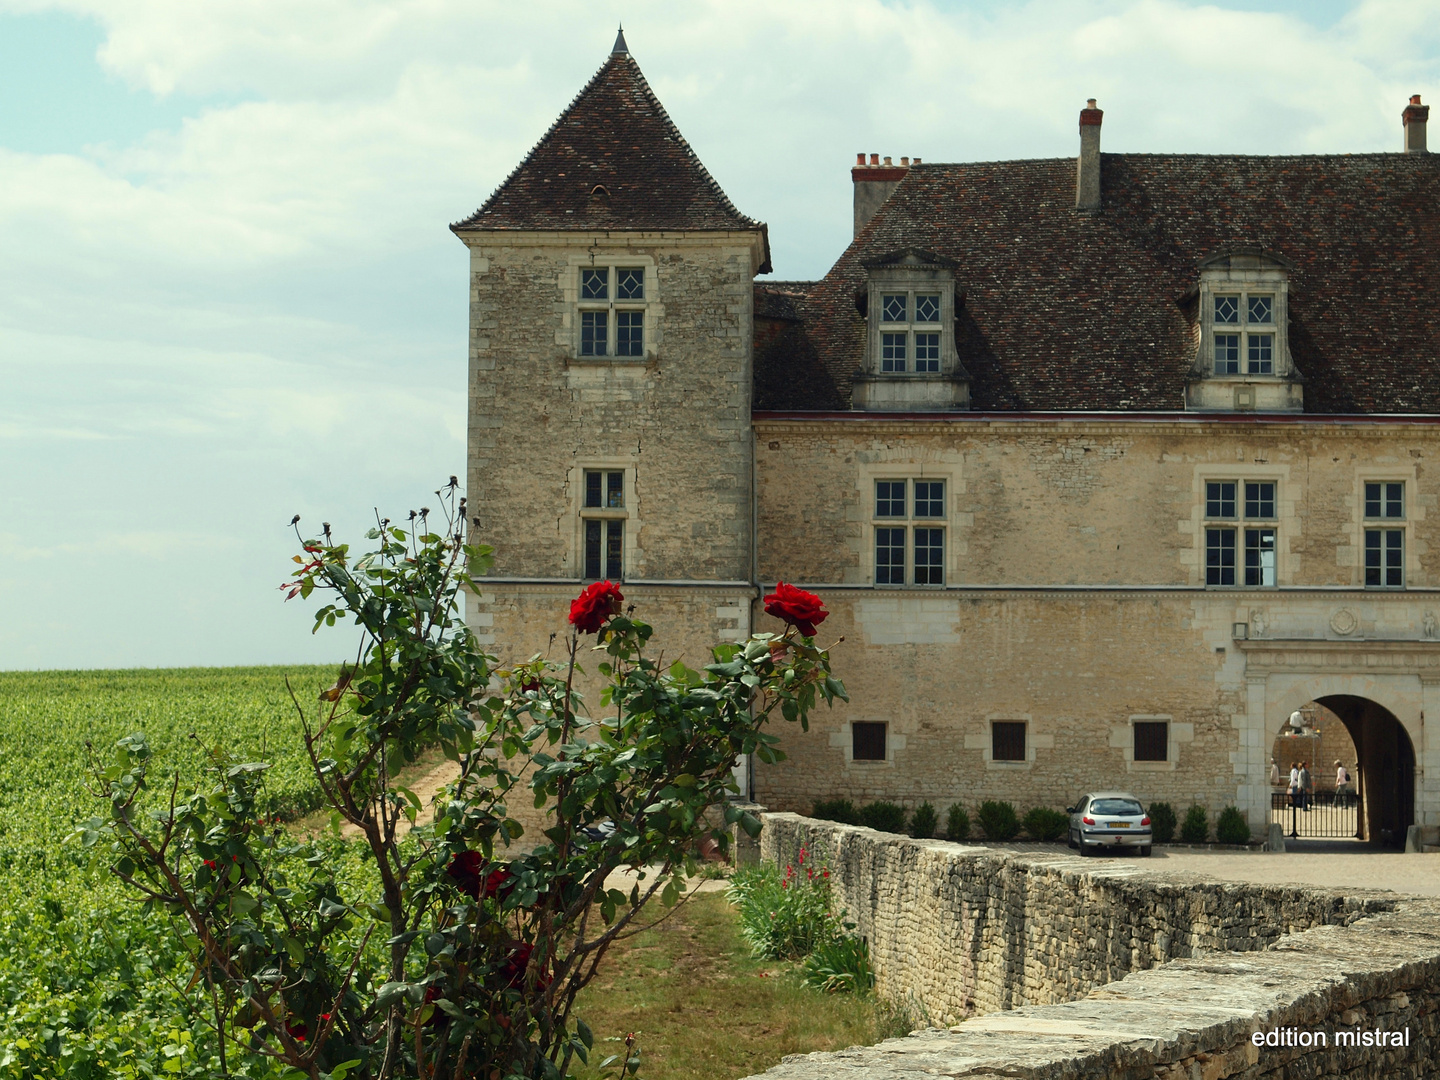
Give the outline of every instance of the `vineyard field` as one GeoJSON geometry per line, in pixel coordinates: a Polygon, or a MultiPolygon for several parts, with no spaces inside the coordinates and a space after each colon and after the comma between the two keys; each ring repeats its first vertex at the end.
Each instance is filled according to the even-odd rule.
{"type": "Polygon", "coordinates": [[[165,768],[196,776],[206,747],[222,746],[237,758],[272,762],[266,781],[274,810],[288,817],[304,813],[320,804],[299,737],[299,718],[286,690],[287,676],[301,702],[313,706],[318,690],[334,680],[335,666],[0,673],[0,986],[0,1079],[205,1076],[210,1066],[197,1052],[198,1019],[187,1025],[178,992],[192,975],[156,918],[143,918],[136,903],[68,837],[78,822],[102,810],[87,788],[87,741],[103,756],[124,735],[143,731],[165,768]]]}

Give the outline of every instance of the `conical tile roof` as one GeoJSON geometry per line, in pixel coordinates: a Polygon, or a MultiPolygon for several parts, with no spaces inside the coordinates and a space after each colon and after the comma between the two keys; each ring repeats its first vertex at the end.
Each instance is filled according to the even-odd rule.
{"type": "Polygon", "coordinates": [[[764,224],[739,212],[694,153],[648,85],[632,55],[617,50],[608,59],[516,169],[474,214],[450,227],[457,232],[500,230],[766,230],[764,224]]]}

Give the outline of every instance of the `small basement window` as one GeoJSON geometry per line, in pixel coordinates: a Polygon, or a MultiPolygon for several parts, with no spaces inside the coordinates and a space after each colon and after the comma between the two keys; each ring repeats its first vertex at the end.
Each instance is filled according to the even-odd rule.
{"type": "Polygon", "coordinates": [[[1136,721],[1133,726],[1134,740],[1134,761],[1168,761],[1168,721],[1136,721]]]}
{"type": "Polygon", "coordinates": [[[992,761],[1018,761],[1022,762],[1026,760],[1026,723],[1022,721],[993,721],[992,726],[992,761]]]}
{"type": "Polygon", "coordinates": [[[886,746],[887,722],[857,722],[852,724],[852,759],[856,761],[886,761],[886,746]]]}

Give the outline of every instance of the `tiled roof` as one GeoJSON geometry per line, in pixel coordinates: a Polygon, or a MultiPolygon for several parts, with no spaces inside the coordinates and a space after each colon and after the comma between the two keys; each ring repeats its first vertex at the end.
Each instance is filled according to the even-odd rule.
{"type": "Polygon", "coordinates": [[[634,59],[627,53],[612,54],[515,170],[473,215],[450,227],[457,232],[476,230],[565,230],[632,229],[765,231],[765,225],[740,213],[699,160],[652,91],[634,59]]]}
{"type": "Polygon", "coordinates": [[[790,410],[827,410],[837,408],[839,399],[833,381],[808,337],[806,324],[816,318],[817,312],[810,306],[809,296],[819,283],[799,281],[756,282],[754,308],[755,340],[754,371],[754,408],[759,409],[790,410]]]}
{"type": "Polygon", "coordinates": [[[1102,209],[1075,211],[1075,159],[914,166],[870,224],[804,299],[792,357],[773,342],[756,356],[756,409],[794,409],[797,397],[832,401],[811,408],[845,408],[866,339],[855,296],[866,285],[865,262],[909,246],[956,261],[957,345],[961,363],[972,377],[972,408],[979,410],[1179,410],[1197,346],[1194,295],[1200,261],[1229,248],[1262,249],[1290,261],[1289,344],[1303,381],[1305,410],[1320,413],[1440,413],[1440,154],[1271,157],[1105,154],[1102,158],[1102,209]],[[787,385],[819,364],[826,374],[807,394],[787,385]]]}
{"type": "Polygon", "coordinates": [[[755,319],[776,319],[786,321],[802,321],[800,306],[818,283],[813,281],[769,281],[755,283],[754,299],[755,303],[754,314],[755,319]]]}

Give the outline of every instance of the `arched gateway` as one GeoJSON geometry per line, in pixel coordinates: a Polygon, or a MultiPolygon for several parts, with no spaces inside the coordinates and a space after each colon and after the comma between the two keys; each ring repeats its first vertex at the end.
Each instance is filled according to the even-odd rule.
{"type": "MultiPolygon", "coordinates": [[[[1252,790],[1268,792],[1269,750],[1293,713],[1312,702],[1324,706],[1341,720],[1355,746],[1360,809],[1359,838],[1388,846],[1403,846],[1408,826],[1433,820],[1440,812],[1440,775],[1426,783],[1426,716],[1440,720],[1440,649],[1432,642],[1372,641],[1360,642],[1251,640],[1240,643],[1245,653],[1249,703],[1246,744],[1262,746],[1263,762],[1251,762],[1252,790]]],[[[1251,803],[1251,829],[1268,824],[1268,818],[1255,812],[1258,800],[1251,803]]]]}

